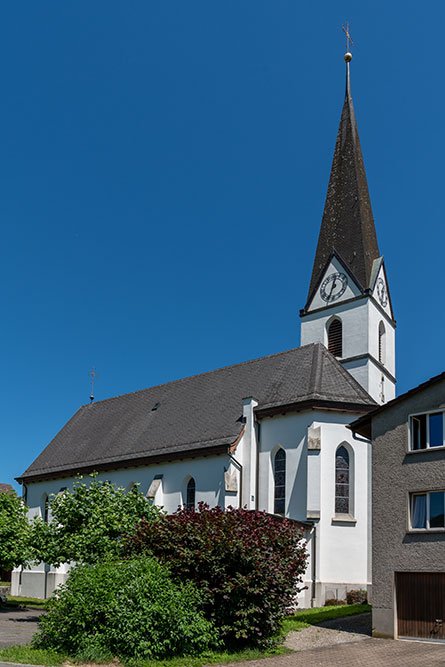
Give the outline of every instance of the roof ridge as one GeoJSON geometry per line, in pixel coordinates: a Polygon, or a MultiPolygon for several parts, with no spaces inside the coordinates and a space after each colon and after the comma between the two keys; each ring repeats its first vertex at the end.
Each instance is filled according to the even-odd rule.
{"type": "Polygon", "coordinates": [[[80,406],[79,410],[90,408],[102,403],[144,392],[153,389],[159,389],[166,386],[175,384],[214,373],[254,363],[263,360],[270,359],[293,352],[316,346],[322,345],[320,342],[316,342],[301,346],[262,357],[252,359],[221,367],[200,373],[183,377],[156,385],[110,397],[93,403],[85,404],[80,406]]]}

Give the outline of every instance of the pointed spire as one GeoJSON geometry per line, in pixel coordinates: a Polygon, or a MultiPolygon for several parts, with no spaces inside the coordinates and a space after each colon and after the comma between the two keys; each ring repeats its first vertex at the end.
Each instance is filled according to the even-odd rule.
{"type": "Polygon", "coordinates": [[[308,302],[312,295],[334,249],[364,290],[369,287],[372,265],[374,260],[379,257],[379,251],[361,148],[350,88],[350,71],[349,64],[352,57],[349,52],[345,54],[346,68],[346,87],[344,103],[335,148],[324,211],[309,290],[308,302]]]}

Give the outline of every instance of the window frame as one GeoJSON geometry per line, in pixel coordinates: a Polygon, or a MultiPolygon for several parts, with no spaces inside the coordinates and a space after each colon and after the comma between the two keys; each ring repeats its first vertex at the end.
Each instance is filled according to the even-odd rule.
{"type": "Polygon", "coordinates": [[[184,509],[191,511],[196,511],[196,481],[194,477],[190,476],[187,480],[185,487],[185,496],[184,509]],[[189,485],[193,482],[193,507],[189,500],[189,485]]]}
{"type": "Polygon", "coordinates": [[[287,459],[286,450],[280,445],[276,450],[273,456],[272,462],[273,482],[273,513],[284,517],[286,516],[287,485],[286,483],[287,469],[287,459]],[[278,486],[284,489],[284,495],[277,498],[276,495],[277,484],[276,483],[276,473],[284,471],[284,484],[278,486]],[[281,451],[284,457],[282,460],[284,463],[284,470],[276,470],[277,457],[280,453],[281,451]],[[282,501],[284,507],[283,512],[276,512],[276,506],[277,500],[282,501]]]}
{"type": "Polygon", "coordinates": [[[408,414],[408,430],[409,434],[408,441],[408,453],[420,453],[430,451],[445,450],[445,410],[441,409],[433,409],[431,410],[424,410],[420,412],[412,413],[408,414]],[[436,414],[442,413],[442,445],[434,446],[430,446],[430,416],[436,414]],[[426,416],[426,447],[417,449],[414,449],[414,419],[422,416],[426,416]]]}
{"type": "Polygon", "coordinates": [[[326,328],[327,342],[326,346],[328,350],[336,359],[340,359],[344,357],[343,342],[343,321],[339,316],[335,315],[328,322],[326,328]],[[339,328],[339,336],[338,332],[329,334],[333,325],[337,325],[339,328]],[[338,350],[329,349],[334,348],[337,344],[340,349],[338,350]],[[339,351],[339,354],[335,353],[339,351]]]}
{"type": "MultiPolygon", "coordinates": [[[[445,489],[431,489],[427,491],[418,491],[410,492],[408,496],[408,531],[415,533],[445,533],[445,525],[442,527],[430,527],[430,495],[433,493],[442,493],[444,497],[443,501],[444,505],[444,515],[445,513],[445,489]],[[417,496],[426,496],[426,528],[414,528],[412,525],[412,518],[414,514],[414,498],[417,496]]],[[[415,450],[419,452],[423,450],[415,450]]]]}
{"type": "Polygon", "coordinates": [[[386,363],[386,328],[383,320],[380,320],[378,330],[378,358],[379,362],[383,367],[386,363]]]}
{"type": "Polygon", "coordinates": [[[349,451],[345,444],[341,442],[337,447],[335,451],[334,468],[334,475],[335,479],[334,482],[335,486],[334,491],[334,516],[345,515],[351,515],[351,499],[350,495],[351,489],[351,456],[349,451]],[[347,460],[345,459],[347,466],[347,483],[338,482],[337,473],[343,469],[337,467],[338,452],[342,449],[345,451],[347,456],[347,460]],[[343,500],[347,499],[347,511],[343,512],[337,509],[337,500],[343,500]],[[337,496],[337,486],[347,486],[347,496],[337,496]]]}

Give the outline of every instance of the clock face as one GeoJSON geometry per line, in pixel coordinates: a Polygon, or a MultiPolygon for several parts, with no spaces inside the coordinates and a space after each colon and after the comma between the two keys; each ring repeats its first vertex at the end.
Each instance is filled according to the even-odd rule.
{"type": "Polygon", "coordinates": [[[328,303],[330,303],[340,298],[344,293],[348,283],[347,276],[342,273],[335,272],[326,277],[321,284],[320,293],[321,298],[328,303]]]}
{"type": "Polygon", "coordinates": [[[380,277],[377,283],[377,293],[380,304],[385,308],[388,302],[388,296],[386,286],[383,279],[380,277]]]}

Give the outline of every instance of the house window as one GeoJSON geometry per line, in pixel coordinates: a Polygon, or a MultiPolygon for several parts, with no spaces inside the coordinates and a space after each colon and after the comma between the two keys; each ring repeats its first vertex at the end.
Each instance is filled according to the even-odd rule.
{"type": "Polygon", "coordinates": [[[334,319],[331,323],[328,328],[328,350],[336,357],[341,357],[343,353],[342,350],[342,322],[338,319],[334,319]]]}
{"type": "Polygon", "coordinates": [[[379,362],[383,365],[385,364],[386,350],[386,337],[385,326],[382,320],[379,325],[378,336],[378,350],[379,362]]]}
{"type": "Polygon", "coordinates": [[[195,480],[191,477],[187,484],[186,493],[186,499],[185,508],[188,510],[195,510],[195,501],[196,489],[195,480]]]}
{"type": "Polygon", "coordinates": [[[411,450],[422,450],[432,448],[445,446],[444,435],[444,412],[436,412],[434,413],[416,415],[411,417],[411,450]]]}
{"type": "Polygon", "coordinates": [[[433,492],[412,494],[410,506],[410,521],[411,529],[422,530],[430,530],[445,529],[445,491],[435,491],[433,492]]]}
{"type": "Polygon", "coordinates": [[[340,446],[337,450],[336,454],[335,469],[335,514],[348,514],[350,510],[349,496],[350,482],[349,476],[350,474],[349,455],[347,450],[344,446],[340,446]]]}
{"type": "Polygon", "coordinates": [[[284,450],[280,448],[275,455],[274,464],[274,513],[284,515],[285,513],[286,479],[286,455],[284,450]]]}

